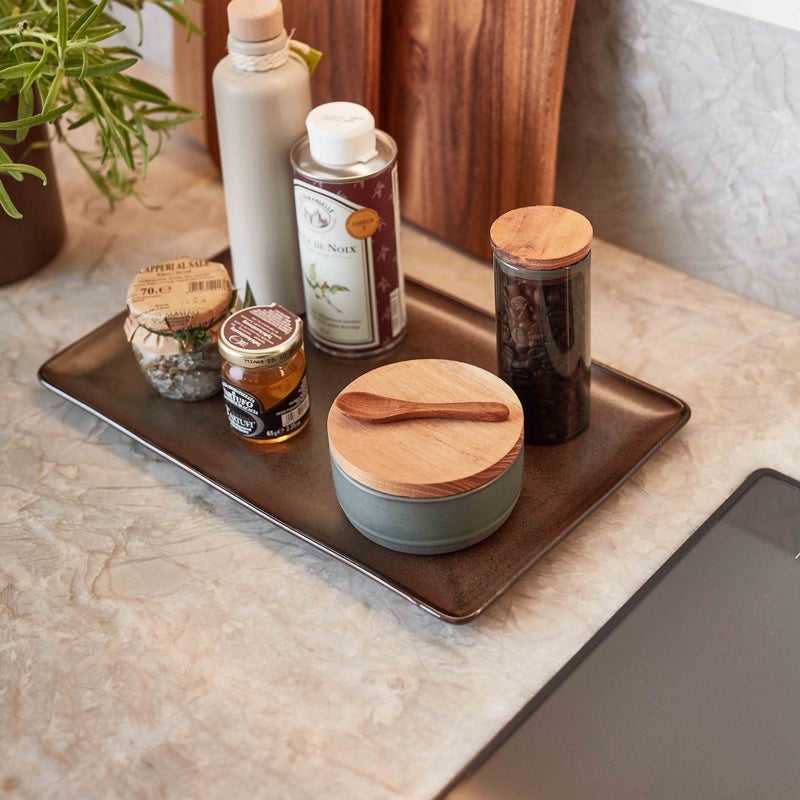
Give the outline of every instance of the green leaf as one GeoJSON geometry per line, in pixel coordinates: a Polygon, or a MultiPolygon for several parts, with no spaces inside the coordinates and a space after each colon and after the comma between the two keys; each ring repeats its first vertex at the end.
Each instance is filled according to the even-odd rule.
{"type": "MultiPolygon", "coordinates": [[[[34,106],[34,98],[32,89],[18,92],[18,108],[17,112],[18,116],[18,123],[32,115],[34,106]]],[[[16,139],[17,143],[22,142],[26,136],[30,126],[21,124],[13,127],[16,132],[16,139]]],[[[4,128],[0,123],[0,131],[4,128]]]]}
{"type": "Polygon", "coordinates": [[[256,305],[256,301],[250,285],[248,280],[246,281],[244,298],[243,301],[243,308],[247,308],[256,305]]]}
{"type": "Polygon", "coordinates": [[[84,32],[97,18],[103,11],[107,4],[107,0],[101,0],[95,5],[91,4],[77,20],[71,26],[69,32],[69,38],[72,40],[78,39],[84,32]]]}
{"type": "Polygon", "coordinates": [[[0,205],[7,215],[13,218],[18,219],[22,218],[22,215],[13,203],[2,181],[0,181],[0,205]]]}
{"type": "Polygon", "coordinates": [[[102,95],[94,86],[91,81],[86,81],[81,83],[86,91],[88,96],[98,112],[98,117],[104,119],[111,139],[116,146],[117,154],[121,156],[130,169],[134,169],[133,159],[129,149],[129,145],[126,145],[121,128],[120,122],[102,95]]]}
{"type": "Polygon", "coordinates": [[[42,75],[47,64],[48,56],[53,54],[49,47],[44,47],[42,53],[41,58],[29,75],[23,84],[20,90],[21,92],[27,91],[38,78],[42,75]]]}
{"type": "Polygon", "coordinates": [[[46,115],[42,113],[12,121],[0,123],[0,130],[16,130],[23,128],[26,130],[32,126],[51,121],[58,116],[60,116],[72,107],[73,103],[68,103],[54,109],[46,115]]]}
{"type": "Polygon", "coordinates": [[[45,174],[39,169],[30,165],[16,163],[10,164],[0,163],[0,174],[6,174],[11,175],[23,173],[32,175],[39,178],[45,186],[47,182],[45,174]]]}
{"type": "Polygon", "coordinates": [[[64,77],[65,69],[59,65],[42,105],[42,115],[47,116],[55,105],[64,77]]]}
{"type": "Polygon", "coordinates": [[[48,49],[49,45],[44,42],[26,40],[21,42],[18,42],[9,48],[9,52],[13,52],[21,49],[26,50],[41,50],[48,49]]]}
{"type": "Polygon", "coordinates": [[[41,11],[33,11],[24,13],[4,15],[0,19],[0,30],[4,30],[10,28],[16,28],[20,22],[31,20],[41,16],[41,11]]]}
{"type": "Polygon", "coordinates": [[[175,20],[179,24],[187,30],[187,41],[189,41],[192,34],[203,35],[202,29],[190,21],[185,14],[178,11],[162,0],[153,0],[153,2],[175,20]]]}
{"type": "Polygon", "coordinates": [[[94,119],[94,112],[89,112],[83,116],[76,121],[69,124],[68,129],[69,131],[75,130],[81,127],[94,119]]]}
{"type": "Polygon", "coordinates": [[[57,0],[57,35],[58,39],[59,55],[63,58],[67,47],[69,28],[69,16],[67,0],[57,0]]]}
{"type": "Polygon", "coordinates": [[[24,63],[22,64],[17,64],[0,70],[0,79],[5,80],[24,78],[28,76],[36,67],[36,63],[24,63]]]}
{"type": "Polygon", "coordinates": [[[125,26],[121,24],[115,24],[96,29],[96,32],[89,36],[84,41],[85,44],[93,44],[102,41],[125,31],[125,26]]]}
{"type": "Polygon", "coordinates": [[[127,82],[118,84],[113,84],[113,90],[116,95],[122,98],[127,98],[157,105],[159,105],[165,101],[157,95],[147,93],[139,89],[126,86],[129,76],[125,76],[127,82]]]}
{"type": "Polygon", "coordinates": [[[127,75],[126,80],[133,89],[137,89],[142,92],[146,92],[154,95],[167,104],[169,101],[169,95],[151,83],[144,81],[139,78],[135,78],[131,75],[127,75]]]}
{"type": "Polygon", "coordinates": [[[98,64],[86,67],[85,73],[83,67],[66,67],[66,76],[82,78],[84,77],[93,78],[118,73],[130,68],[137,63],[139,59],[135,58],[130,58],[126,59],[121,59],[102,64],[98,64]]]}
{"type": "MultiPolygon", "coordinates": [[[[0,149],[0,166],[5,165],[13,165],[13,161],[11,158],[1,146],[0,149]]],[[[19,181],[23,180],[22,172],[18,171],[9,171],[8,174],[15,180],[19,181]]]]}

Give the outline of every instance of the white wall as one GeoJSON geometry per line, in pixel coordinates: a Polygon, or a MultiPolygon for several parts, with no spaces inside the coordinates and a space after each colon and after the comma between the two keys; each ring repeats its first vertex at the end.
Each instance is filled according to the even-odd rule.
{"type": "Polygon", "coordinates": [[[576,5],[562,107],[556,201],[586,214],[598,236],[800,317],[800,33],[686,0],[580,0],[576,5]]]}
{"type": "Polygon", "coordinates": [[[111,12],[127,26],[126,31],[115,38],[116,42],[131,47],[139,52],[149,61],[165,69],[171,69],[173,61],[173,23],[171,17],[159,8],[149,3],[145,3],[142,12],[144,36],[140,46],[139,41],[139,28],[135,13],[129,9],[116,4],[112,8],[111,12]]]}
{"type": "Polygon", "coordinates": [[[723,10],[740,14],[755,19],[795,30],[800,31],[800,0],[694,0],[694,2],[723,10]]]}

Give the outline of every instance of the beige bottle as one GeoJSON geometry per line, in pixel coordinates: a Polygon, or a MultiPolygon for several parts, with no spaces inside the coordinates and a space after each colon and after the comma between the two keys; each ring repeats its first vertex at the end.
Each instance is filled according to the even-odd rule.
{"type": "Polygon", "coordinates": [[[236,287],[243,287],[248,281],[258,304],[277,303],[295,313],[304,312],[303,293],[289,152],[295,141],[305,133],[305,119],[311,108],[309,71],[305,62],[289,49],[289,38],[284,28],[282,4],[278,0],[232,0],[227,9],[229,26],[228,55],[219,62],[212,75],[234,280],[236,287]]]}

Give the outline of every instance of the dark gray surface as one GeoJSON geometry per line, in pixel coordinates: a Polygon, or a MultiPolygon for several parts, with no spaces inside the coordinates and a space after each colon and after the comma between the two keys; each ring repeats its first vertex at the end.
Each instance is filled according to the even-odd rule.
{"type": "Polygon", "coordinates": [[[533,712],[469,778],[446,796],[452,798],[513,798],[646,800],[800,799],[800,495],[798,486],[767,471],[751,475],[749,489],[673,560],[621,621],[598,634],[596,646],[538,703],[533,699],[533,712]]]}

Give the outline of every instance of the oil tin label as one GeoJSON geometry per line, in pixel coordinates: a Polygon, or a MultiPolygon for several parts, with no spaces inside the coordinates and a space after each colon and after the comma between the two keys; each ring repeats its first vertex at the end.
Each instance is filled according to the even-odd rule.
{"type": "Polygon", "coordinates": [[[406,325],[402,270],[399,257],[398,237],[397,179],[395,166],[371,177],[344,184],[310,180],[295,173],[294,188],[307,314],[306,321],[313,339],[335,350],[368,352],[388,346],[402,335],[406,325]]]}
{"type": "Polygon", "coordinates": [[[229,423],[235,432],[245,437],[255,439],[275,439],[288,435],[302,426],[308,415],[310,407],[307,378],[305,372],[300,382],[290,394],[278,403],[266,409],[257,397],[223,380],[222,385],[224,401],[229,423]]]}

